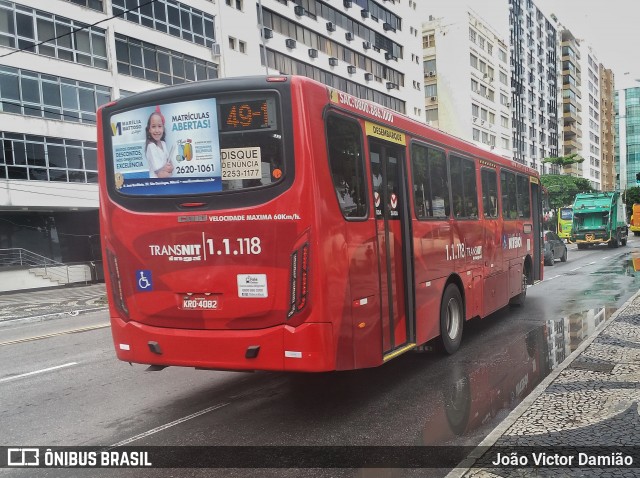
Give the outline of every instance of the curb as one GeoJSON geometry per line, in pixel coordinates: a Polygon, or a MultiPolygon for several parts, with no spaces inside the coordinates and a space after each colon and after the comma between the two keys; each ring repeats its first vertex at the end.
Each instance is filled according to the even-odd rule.
{"type": "Polygon", "coordinates": [[[104,306],[86,309],[73,310],[62,312],[57,312],[39,315],[19,317],[9,317],[0,319],[0,327],[4,324],[10,322],[14,323],[14,322],[23,320],[26,321],[31,321],[44,320],[56,318],[61,318],[67,316],[75,317],[84,314],[97,311],[103,310],[107,310],[109,306],[104,306]]]}
{"type": "Polygon", "coordinates": [[[588,346],[623,312],[640,296],[640,289],[606,320],[597,327],[593,334],[581,343],[576,350],[575,350],[545,378],[538,385],[520,404],[513,409],[509,415],[488,434],[486,438],[479,443],[474,450],[451,471],[444,478],[461,478],[472,469],[477,460],[485,454],[489,448],[493,446],[506,432],[533,404],[546,390],[549,386],[577,357],[581,355],[588,346]]]}

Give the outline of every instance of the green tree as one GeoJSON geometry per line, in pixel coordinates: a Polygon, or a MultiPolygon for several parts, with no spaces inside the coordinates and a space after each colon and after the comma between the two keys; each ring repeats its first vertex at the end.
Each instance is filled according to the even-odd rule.
{"type": "Polygon", "coordinates": [[[633,204],[640,204],[640,187],[632,187],[624,191],[623,198],[626,206],[627,218],[627,222],[631,216],[632,212],[632,208],[633,204]]]}
{"type": "Polygon", "coordinates": [[[590,192],[594,191],[587,179],[583,178],[566,175],[551,174],[541,176],[541,181],[543,185],[547,190],[549,194],[550,207],[553,209],[573,204],[576,194],[584,192],[590,192]]]}
{"type": "Polygon", "coordinates": [[[576,163],[582,163],[585,159],[575,153],[569,155],[560,157],[549,157],[542,160],[543,163],[548,163],[564,167],[569,166],[576,163]]]}

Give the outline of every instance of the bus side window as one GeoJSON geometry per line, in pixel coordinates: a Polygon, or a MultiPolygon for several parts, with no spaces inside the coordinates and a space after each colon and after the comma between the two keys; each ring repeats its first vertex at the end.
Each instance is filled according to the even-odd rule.
{"type": "Polygon", "coordinates": [[[482,187],[483,208],[484,212],[483,213],[485,218],[498,218],[498,204],[497,181],[497,176],[495,171],[486,169],[482,169],[481,173],[482,187]]]}
{"type": "Polygon", "coordinates": [[[366,216],[367,210],[362,147],[362,135],[360,125],[355,121],[334,115],[330,115],[327,119],[326,126],[326,131],[329,165],[338,203],[345,218],[361,218],[366,216]]]}
{"type": "Polygon", "coordinates": [[[508,219],[517,219],[518,215],[517,200],[517,196],[516,175],[513,173],[508,171],[502,170],[500,174],[501,178],[502,206],[502,210],[503,218],[508,219]]]}
{"type": "Polygon", "coordinates": [[[444,152],[418,144],[413,144],[411,150],[411,158],[414,194],[414,206],[417,219],[438,218],[445,218],[449,216],[449,186],[444,152]]]}

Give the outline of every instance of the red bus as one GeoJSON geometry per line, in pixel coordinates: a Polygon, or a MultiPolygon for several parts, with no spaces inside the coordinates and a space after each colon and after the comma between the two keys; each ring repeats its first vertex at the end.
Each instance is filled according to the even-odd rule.
{"type": "Polygon", "coordinates": [[[130,96],[104,106],[98,113],[101,233],[113,339],[119,360],[144,364],[230,370],[326,371],[374,367],[438,337],[446,353],[458,350],[465,321],[524,300],[527,285],[542,279],[541,188],[537,172],[372,103],[333,89],[306,77],[275,76],[225,79],[174,86],[130,96]]]}

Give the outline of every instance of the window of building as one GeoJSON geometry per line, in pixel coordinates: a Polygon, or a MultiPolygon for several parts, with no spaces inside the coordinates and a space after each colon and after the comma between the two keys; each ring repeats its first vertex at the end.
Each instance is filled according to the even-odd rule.
{"type": "Polygon", "coordinates": [[[246,42],[244,41],[239,40],[238,42],[239,50],[240,53],[246,53],[246,42]]]}
{"type": "Polygon", "coordinates": [[[0,111],[50,119],[91,124],[95,124],[97,107],[111,101],[111,89],[107,87],[15,68],[0,66],[0,111]]]}
{"type": "MultiPolygon", "coordinates": [[[[327,37],[321,35],[267,9],[263,9],[263,20],[265,27],[270,28],[277,32],[294,39],[300,43],[323,52],[330,56],[336,57],[365,71],[373,74],[376,81],[382,82],[383,80],[394,83],[400,86],[404,86],[405,75],[387,65],[374,60],[327,37]]],[[[430,71],[435,72],[436,67],[434,59],[425,62],[425,75],[430,71]]],[[[304,3],[309,0],[304,0],[303,5],[305,9],[313,4],[304,3]]]]}
{"type": "Polygon", "coordinates": [[[168,85],[200,80],[218,78],[218,66],[214,63],[208,62],[145,42],[133,39],[116,33],[116,53],[118,64],[118,73],[146,79],[168,85]]]}
{"type": "Polygon", "coordinates": [[[120,14],[124,19],[197,44],[209,46],[215,41],[214,26],[214,17],[209,14],[185,4],[172,0],[158,0],[144,3],[140,8],[123,13],[132,8],[133,4],[132,0],[112,0],[112,10],[114,15],[120,14]]]}
{"type": "Polygon", "coordinates": [[[473,68],[477,69],[478,67],[478,58],[474,54],[470,54],[470,64],[473,68]]]}
{"type": "Polygon", "coordinates": [[[402,100],[385,94],[356,82],[348,80],[307,63],[300,61],[270,49],[266,49],[266,55],[260,57],[262,58],[266,57],[267,66],[276,70],[284,74],[297,74],[309,77],[321,82],[327,85],[348,93],[354,96],[367,99],[404,114],[406,111],[406,103],[402,100]]]}
{"type": "Polygon", "coordinates": [[[477,34],[476,33],[472,28],[469,28],[469,40],[474,43],[476,43],[477,34]]]}
{"type": "Polygon", "coordinates": [[[108,65],[106,49],[105,30],[60,16],[21,6],[17,7],[15,3],[3,1],[0,5],[0,46],[22,49],[43,55],[103,69],[107,69],[108,65]]]}
{"type": "Polygon", "coordinates": [[[480,111],[479,105],[475,104],[472,103],[472,116],[477,118],[478,116],[479,118],[479,109],[480,111]]]}
{"type": "Polygon", "coordinates": [[[435,75],[436,69],[436,59],[434,58],[435,59],[430,59],[423,61],[423,67],[424,73],[425,75],[429,75],[430,73],[434,73],[435,75]]]}
{"type": "Polygon", "coordinates": [[[103,11],[103,0],[66,0],[72,3],[92,9],[99,11],[103,11]]]}
{"type": "Polygon", "coordinates": [[[423,48],[427,48],[434,47],[435,45],[435,36],[434,32],[429,34],[423,35],[423,48]]]}
{"type": "Polygon", "coordinates": [[[438,109],[437,107],[435,108],[430,108],[425,110],[426,122],[431,122],[438,121],[438,109]]]}
{"type": "Polygon", "coordinates": [[[0,132],[0,178],[45,181],[93,183],[97,182],[97,151],[95,142],[71,140],[51,137],[0,132]]]}
{"type": "Polygon", "coordinates": [[[433,97],[437,96],[437,84],[433,84],[425,85],[425,97],[433,97]]]}

